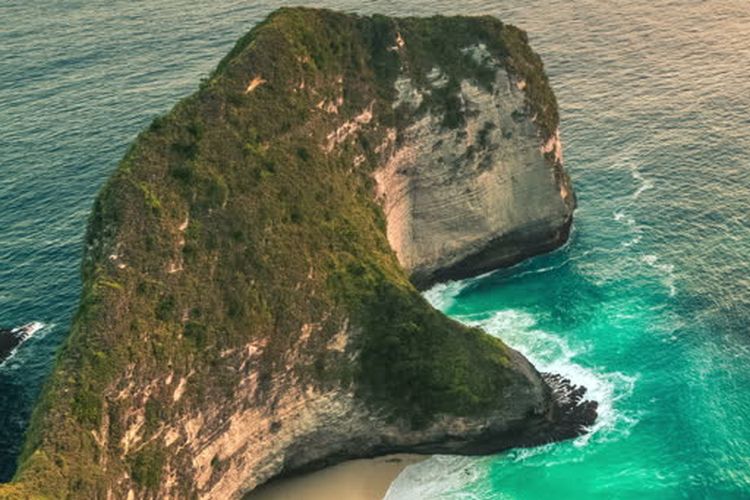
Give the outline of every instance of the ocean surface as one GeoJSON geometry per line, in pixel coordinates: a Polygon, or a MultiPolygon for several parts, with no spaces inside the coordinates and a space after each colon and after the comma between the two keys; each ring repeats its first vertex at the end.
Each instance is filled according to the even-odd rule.
{"type": "MultiPolygon", "coordinates": [[[[387,499],[750,498],[750,3],[746,0],[580,0],[358,1],[330,0],[315,5],[351,11],[397,15],[491,14],[528,30],[533,47],[542,55],[560,104],[566,164],[580,200],[570,244],[552,254],[479,278],[437,286],[426,294],[434,305],[460,321],[481,326],[527,355],[540,369],[558,372],[585,386],[600,403],[600,418],[589,434],[573,441],[481,458],[436,457],[407,468],[391,486],[387,499]]],[[[4,0],[0,5],[0,326],[11,327],[37,320],[47,325],[0,367],[0,480],[11,477],[26,424],[57,347],[64,341],[78,300],[83,233],[94,196],[138,132],[180,98],[191,93],[239,37],[282,2],[151,0],[147,2],[4,0]]]]}

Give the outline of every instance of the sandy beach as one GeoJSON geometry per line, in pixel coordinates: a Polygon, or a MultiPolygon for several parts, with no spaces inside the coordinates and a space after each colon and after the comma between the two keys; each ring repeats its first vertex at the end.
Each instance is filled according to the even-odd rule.
{"type": "Polygon", "coordinates": [[[406,466],[424,460],[428,456],[405,454],[399,454],[369,459],[362,459],[349,461],[312,473],[272,483],[262,487],[246,496],[244,500],[329,500],[333,498],[341,500],[381,500],[392,482],[406,466]]]}

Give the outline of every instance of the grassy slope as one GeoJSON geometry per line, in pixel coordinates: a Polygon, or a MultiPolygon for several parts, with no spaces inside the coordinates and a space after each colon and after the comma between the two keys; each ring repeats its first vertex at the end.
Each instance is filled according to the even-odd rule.
{"type": "MultiPolygon", "coordinates": [[[[145,442],[158,432],[159,424],[207,403],[229,401],[240,376],[220,354],[263,338],[267,343],[262,357],[261,382],[283,366],[303,324],[318,323],[322,326],[307,345],[308,361],[294,366],[303,384],[354,386],[362,397],[420,427],[437,414],[467,415],[493,408],[508,372],[504,345],[477,330],[465,328],[432,309],[406,279],[386,241],[383,216],[373,201],[371,172],[378,164],[374,148],[382,139],[384,126],[402,126],[414,117],[402,109],[392,110],[393,84],[402,63],[418,83],[436,62],[451,78],[449,89],[455,90],[461,77],[486,82],[486,75],[458,50],[482,40],[529,82],[530,106],[546,136],[557,126],[557,110],[538,57],[529,50],[524,33],[490,18],[391,19],[377,16],[366,18],[306,9],[281,9],[242,38],[195,95],[189,96],[140,135],[96,200],[88,231],[81,304],[52,376],[35,411],[15,482],[0,488],[0,496],[92,497],[102,494],[110,479],[126,472],[146,491],[158,485],[166,454],[155,440],[122,456],[123,421],[130,406],[142,403],[114,398],[129,382],[140,388],[172,370],[177,378],[193,371],[190,390],[177,404],[171,404],[171,391],[156,385],[145,405],[145,442]],[[377,124],[329,156],[320,149],[326,133],[373,102],[377,124]],[[343,363],[322,349],[347,318],[352,318],[361,354],[357,363],[343,363]],[[343,89],[344,102],[339,115],[323,113],[314,106],[322,97],[334,98],[343,89]],[[389,49],[399,31],[407,43],[406,61],[389,49]],[[246,95],[247,81],[260,74],[266,82],[246,95]],[[182,262],[183,272],[169,273],[168,266],[182,262]],[[362,153],[367,160],[355,169],[353,159],[362,153]],[[190,221],[183,235],[179,229],[188,216],[190,221]]],[[[449,91],[426,101],[423,108],[445,113],[447,127],[462,120],[449,91]]]]}

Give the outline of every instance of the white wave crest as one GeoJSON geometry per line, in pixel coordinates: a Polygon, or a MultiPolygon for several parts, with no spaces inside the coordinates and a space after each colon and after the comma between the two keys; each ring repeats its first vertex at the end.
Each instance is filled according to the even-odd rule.
{"type": "Polygon", "coordinates": [[[478,466],[486,458],[440,455],[435,455],[427,460],[408,466],[393,482],[386,493],[384,500],[413,500],[417,498],[428,499],[481,499],[476,494],[462,491],[467,484],[482,481],[487,473],[487,468],[478,466]]]}
{"type": "Polygon", "coordinates": [[[533,363],[540,371],[557,373],[567,378],[577,385],[584,385],[587,389],[586,397],[597,401],[599,405],[597,420],[588,433],[576,439],[574,443],[580,447],[593,439],[606,441],[620,437],[634,425],[636,419],[616,410],[616,402],[632,394],[635,386],[636,378],[619,372],[607,372],[594,368],[585,367],[575,362],[574,357],[583,352],[583,348],[573,349],[563,337],[537,328],[534,316],[526,312],[512,309],[497,312],[487,319],[478,321],[465,321],[468,325],[481,327],[489,333],[500,338],[509,345],[519,351],[533,363]]]}
{"type": "Polygon", "coordinates": [[[428,302],[435,308],[439,310],[444,311],[450,307],[454,302],[457,295],[468,285],[468,281],[447,281],[449,282],[439,283],[423,293],[423,295],[428,302]]]}

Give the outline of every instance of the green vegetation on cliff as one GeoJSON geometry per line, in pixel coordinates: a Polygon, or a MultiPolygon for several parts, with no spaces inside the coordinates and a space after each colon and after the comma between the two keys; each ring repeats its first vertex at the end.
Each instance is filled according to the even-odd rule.
{"type": "MultiPolygon", "coordinates": [[[[491,84],[485,70],[460,49],[480,42],[528,84],[529,109],[547,136],[557,127],[557,109],[537,55],[530,51],[524,32],[491,18],[392,19],[380,16],[362,17],[308,9],[280,9],[243,37],[196,93],[188,97],[139,136],[97,198],[86,238],[81,304],[53,374],[34,413],[15,483],[0,487],[0,495],[92,498],[105,496],[106,490],[123,477],[131,478],[143,496],[160,483],[167,451],[156,440],[162,425],[210,402],[230,401],[239,382],[250,374],[239,369],[250,345],[259,348],[257,401],[271,403],[274,397],[265,390],[275,374],[293,370],[299,384],[322,388],[349,387],[367,402],[419,428],[439,414],[470,415],[494,408],[509,370],[505,346],[479,331],[463,327],[431,308],[405,276],[387,242],[383,215],[374,201],[372,172],[378,165],[387,128],[404,126],[422,112],[444,112],[446,127],[461,121],[454,94],[461,79],[491,84]],[[428,85],[427,74],[437,64],[447,75],[450,83],[415,111],[393,106],[395,79],[404,71],[421,85],[428,85]],[[371,112],[373,119],[362,119],[357,133],[333,146],[329,134],[362,112],[371,112]],[[141,440],[133,444],[125,426],[135,410],[142,410],[141,440]],[[325,348],[347,327],[354,334],[345,352],[325,348]],[[167,381],[189,377],[189,390],[179,399],[167,381]],[[399,34],[405,42],[404,56],[394,45],[399,34]],[[313,332],[302,341],[300,331],[313,332]]],[[[189,478],[180,478],[186,498],[194,492],[189,478]]]]}

